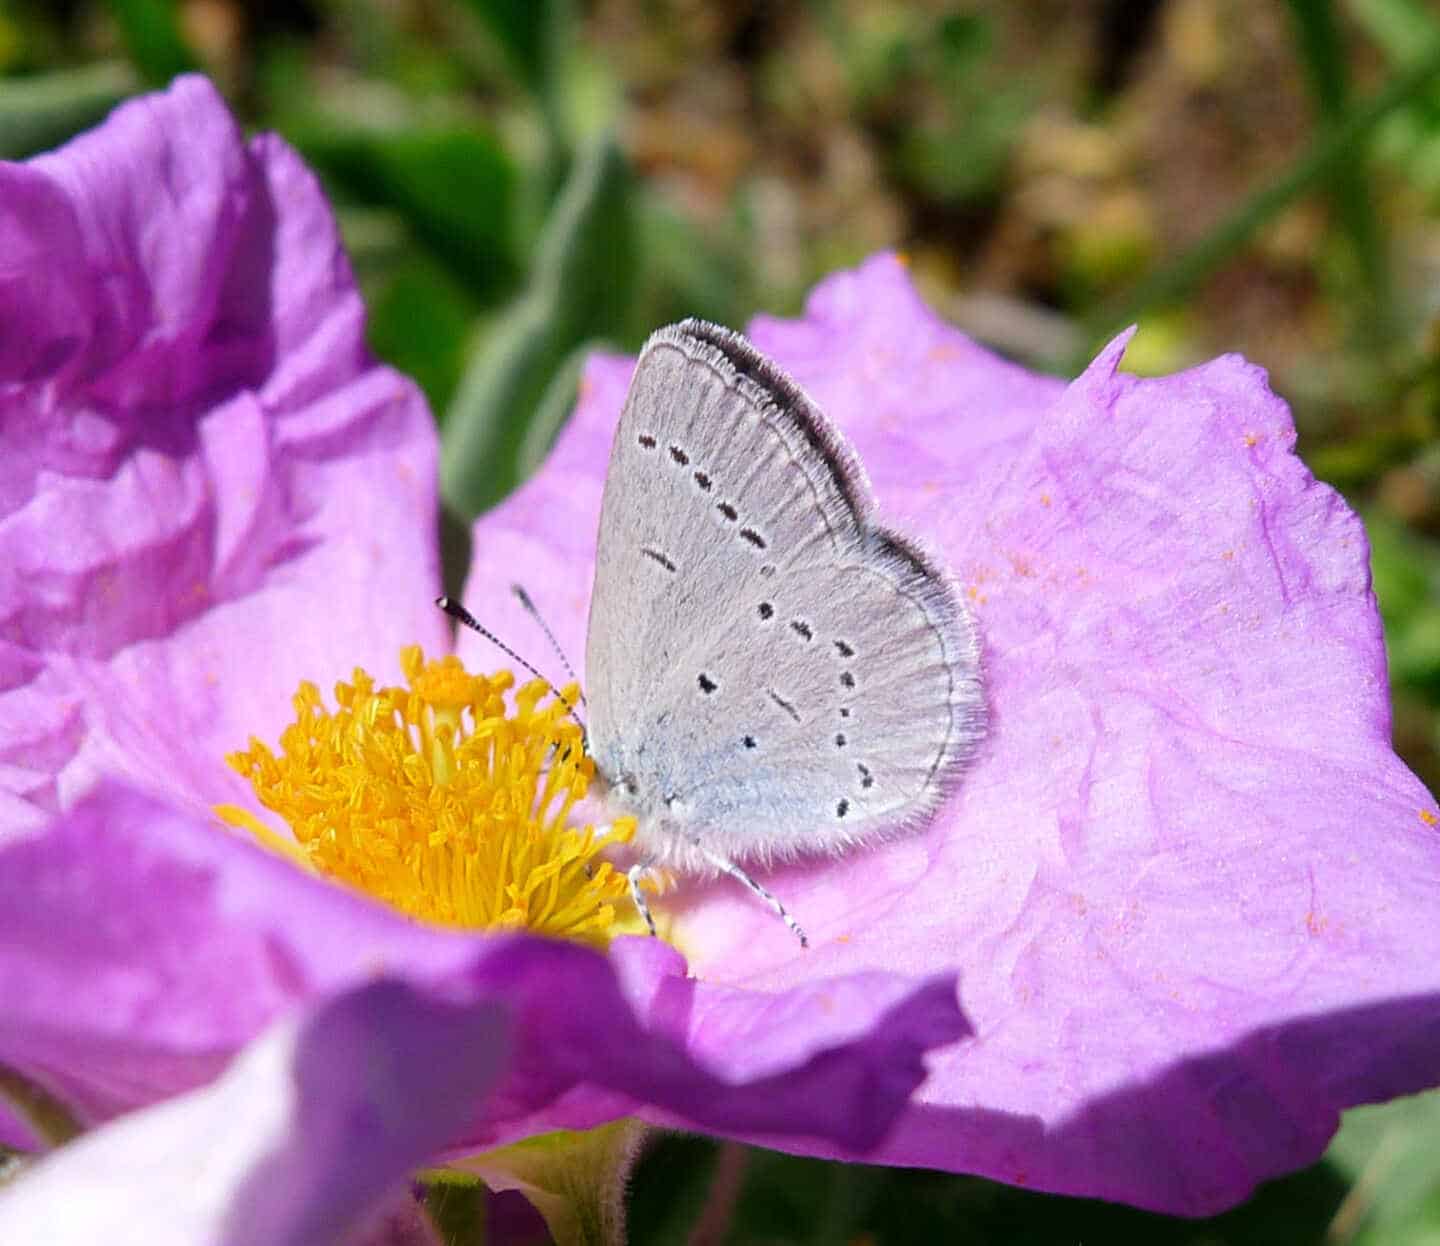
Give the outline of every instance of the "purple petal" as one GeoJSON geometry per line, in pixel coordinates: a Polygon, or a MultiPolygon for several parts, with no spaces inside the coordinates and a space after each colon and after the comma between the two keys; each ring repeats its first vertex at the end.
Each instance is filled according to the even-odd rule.
{"type": "MultiPolygon", "coordinates": [[[[842,859],[816,859],[769,879],[817,944],[803,955],[780,924],[733,884],[691,888],[677,929],[697,972],[712,982],[777,989],[852,970],[956,971],[979,1040],[943,1053],[915,1108],[877,1155],[882,1161],[940,1167],[1194,1214],[1237,1202],[1261,1179],[1315,1159],[1335,1128],[1338,1109],[1440,1082],[1440,846],[1434,801],[1390,750],[1384,655],[1359,519],[1294,456],[1291,417],[1257,369],[1232,356],[1160,381],[1116,374],[1123,338],[1066,390],[992,358],[924,310],[895,261],[882,256],[819,287],[799,323],[758,322],[754,337],[809,388],[864,455],[882,517],[941,553],[973,603],[984,641],[991,734],[960,792],[922,834],[842,859]]],[[[578,412],[542,473],[476,526],[476,583],[502,582],[520,565],[555,578],[541,606],[571,653],[581,653],[599,493],[627,372],[622,360],[593,363],[578,412]]],[[[497,604],[493,625],[540,653],[523,614],[497,604]]]]}
{"type": "Polygon", "coordinates": [[[121,1239],[159,1246],[225,1246],[260,1242],[284,1246],[340,1241],[355,1230],[367,1234],[391,1220],[396,1187],[435,1154],[500,1077],[508,1049],[504,1009],[492,1004],[458,1007],[426,998],[399,982],[367,984],[316,1007],[304,1021],[281,1024],[246,1051],[214,1085],[119,1119],[52,1154],[0,1192],[0,1241],[83,1244],[121,1239]]]}
{"type": "Polygon", "coordinates": [[[499,1092],[494,1110],[506,1118],[476,1137],[488,1145],[558,1128],[580,1129],[634,1113],[658,1123],[741,1136],[830,1138],[852,1153],[868,1154],[927,1075],[923,1053],[948,1045],[969,1031],[955,1004],[954,978],[911,979],[877,970],[802,982],[783,992],[753,992],[688,978],[680,955],[660,941],[631,937],[611,949],[620,991],[581,978],[589,954],[565,944],[548,945],[549,967],[534,972],[522,995],[511,996],[539,1046],[517,1042],[516,1067],[509,1087],[515,1107],[499,1092]],[[563,974],[575,982],[568,990],[555,987],[563,974]],[[545,1103],[536,1113],[526,1103],[545,1103]]]}
{"type": "Polygon", "coordinates": [[[1008,454],[1007,442],[1027,435],[1064,389],[1063,381],[1035,374],[999,358],[935,317],[919,298],[902,264],[881,254],[854,271],[835,274],[812,293],[802,320],[786,321],[760,315],[747,329],[757,347],[778,359],[850,436],[888,510],[892,488],[913,484],[916,474],[942,467],[951,481],[968,472],[977,473],[996,447],[1008,454]],[[855,401],[854,387],[860,379],[867,399],[863,408],[855,401]],[[846,409],[864,412],[864,420],[844,420],[846,409]]]}
{"type": "Polygon", "coordinates": [[[502,1085],[450,1140],[458,1151],[509,1142],[546,1128],[581,1127],[642,1111],[654,1118],[723,1132],[825,1137],[853,1151],[875,1146],[924,1077],[923,1055],[966,1034],[951,974],[918,978],[875,971],[812,979],[783,992],[756,992],[690,980],[675,949],[651,939],[621,941],[609,958],[579,946],[521,936],[499,937],[435,930],[309,875],[226,831],[108,782],[47,828],[0,850],[0,1063],[24,1074],[92,1123],[202,1084],[267,1024],[308,1001],[355,988],[383,971],[440,1000],[468,1006],[489,1001],[506,1006],[515,1032],[513,1067],[502,1085]]]}
{"type": "Polygon", "coordinates": [[[430,602],[437,585],[434,427],[413,384],[369,360],[362,341],[362,309],[329,211],[313,179],[290,150],[270,135],[246,142],[215,91],[203,78],[181,78],[169,91],[124,104],[100,128],[29,164],[0,166],[0,535],[0,833],[41,823],[108,772],[200,808],[248,795],[222,762],[225,751],[277,734],[302,677],[327,686],[359,663],[390,679],[406,642],[442,650],[448,637],[430,602]]]}

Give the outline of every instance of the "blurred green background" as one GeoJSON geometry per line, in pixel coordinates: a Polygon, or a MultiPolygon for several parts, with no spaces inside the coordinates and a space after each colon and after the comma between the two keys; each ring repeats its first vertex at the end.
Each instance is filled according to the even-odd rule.
{"type": "MultiPolygon", "coordinates": [[[[1420,0],[989,0],[972,4],[665,0],[0,0],[0,158],[22,158],[98,121],[118,100],[194,68],[211,75],[248,126],[281,131],[322,175],[369,303],[372,347],[422,384],[447,436],[444,487],[451,515],[462,520],[500,497],[539,460],[571,403],[582,355],[598,342],[634,349],[653,326],[693,313],[741,327],[755,310],[792,314],[817,278],[881,248],[901,248],[932,305],[979,339],[1029,366],[1068,375],[1117,327],[1140,321],[1128,368],[1164,372],[1233,349],[1264,365],[1296,413],[1302,456],[1366,516],[1390,653],[1397,748],[1435,791],[1440,779],[1440,7],[1420,0]]],[[[1266,1187],[1244,1207],[1210,1222],[1185,1222],[942,1175],[830,1165],[674,1138],[652,1151],[637,1175],[632,1216],[635,1242],[683,1242],[702,1220],[715,1242],[1440,1243],[1440,1099],[1433,1095],[1352,1113],[1323,1164],[1266,1187]]]]}

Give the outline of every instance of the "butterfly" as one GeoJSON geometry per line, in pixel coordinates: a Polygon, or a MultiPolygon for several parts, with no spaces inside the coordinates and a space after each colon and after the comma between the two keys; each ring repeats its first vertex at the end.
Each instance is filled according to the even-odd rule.
{"type": "Polygon", "coordinates": [[[655,926],[639,884],[646,870],[659,866],[685,873],[730,875],[761,897],[805,944],[802,927],[744,865],[849,849],[923,821],[954,787],[984,732],[978,633],[948,573],[915,542],[874,522],[870,485],[855,451],[796,383],[741,335],[693,318],[655,332],[641,351],[616,429],[601,506],[585,663],[588,743],[607,810],[636,817],[639,859],[629,872],[631,895],[653,934],[655,926]]]}

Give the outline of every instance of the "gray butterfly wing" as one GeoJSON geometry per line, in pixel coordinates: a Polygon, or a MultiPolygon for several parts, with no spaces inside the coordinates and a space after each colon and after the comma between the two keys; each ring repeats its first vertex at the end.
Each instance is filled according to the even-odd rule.
{"type": "Polygon", "coordinates": [[[868,523],[869,488],[854,453],[797,386],[742,338],[715,326],[690,320],[655,333],[642,351],[617,429],[603,498],[586,657],[591,749],[614,802],[640,816],[643,847],[665,860],[694,864],[691,837],[735,861],[841,846],[915,819],[936,806],[973,750],[984,724],[976,637],[969,617],[942,573],[904,539],[868,523]]]}

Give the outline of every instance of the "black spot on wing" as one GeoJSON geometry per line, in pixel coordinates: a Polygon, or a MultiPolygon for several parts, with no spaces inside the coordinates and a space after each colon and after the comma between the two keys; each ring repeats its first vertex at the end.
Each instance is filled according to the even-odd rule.
{"type": "Polygon", "coordinates": [[[773,702],[778,706],[797,723],[802,721],[801,715],[795,705],[784,698],[775,689],[769,689],[769,695],[773,702]]]}

